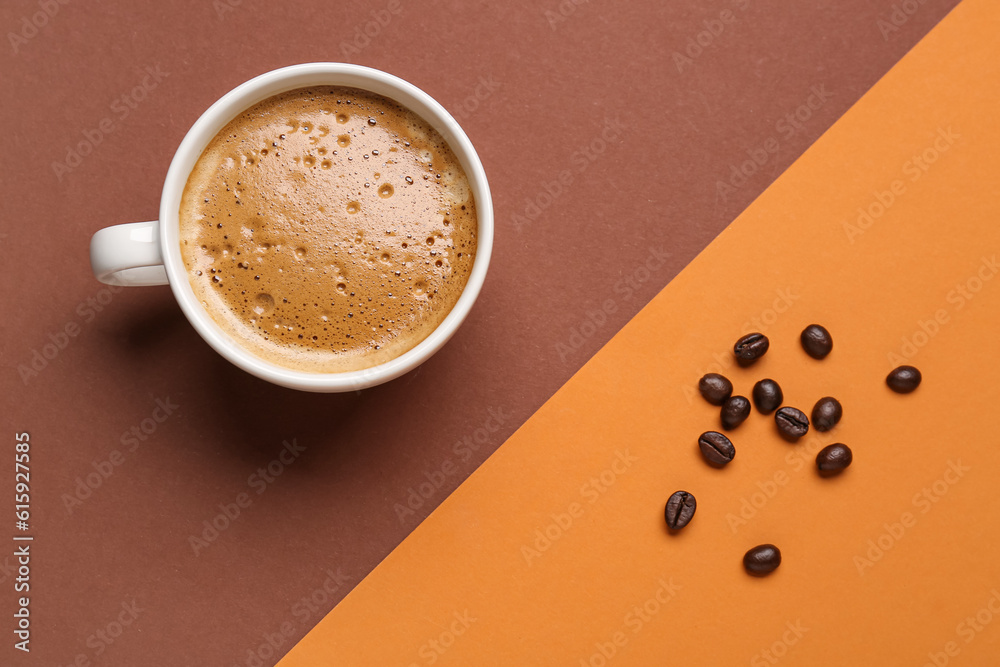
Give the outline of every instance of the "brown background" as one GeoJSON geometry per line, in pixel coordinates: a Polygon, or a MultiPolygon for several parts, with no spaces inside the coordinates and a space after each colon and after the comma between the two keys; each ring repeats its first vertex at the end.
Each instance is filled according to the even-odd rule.
{"type": "MultiPolygon", "coordinates": [[[[0,661],[6,664],[90,664],[225,665],[271,664],[362,578],[584,362],[953,6],[954,0],[930,0],[886,39],[876,21],[888,18],[893,2],[853,0],[820,9],[737,1],[562,4],[566,19],[553,22],[559,3],[401,2],[367,45],[345,55],[343,48],[390,3],[268,3],[246,0],[224,12],[220,3],[66,3],[27,41],[0,45],[4,102],[0,124],[8,129],[0,184],[4,213],[0,237],[4,282],[0,385],[4,397],[0,495],[11,507],[0,533],[13,535],[13,433],[27,430],[32,442],[31,655],[12,649],[13,547],[0,549],[0,613],[6,620],[0,661]],[[224,92],[255,75],[287,64],[341,59],[383,69],[417,84],[455,113],[479,151],[493,188],[497,219],[496,251],[481,299],[460,332],[435,358],[405,378],[355,395],[310,395],[270,386],[224,363],[188,326],[166,287],[108,292],[91,277],[87,252],[90,235],[105,225],[155,218],[161,185],[174,150],[196,117],[224,92]],[[242,492],[253,502],[197,556],[188,539],[242,492]],[[778,153],[724,199],[715,184],[771,138],[778,153]],[[726,8],[735,17],[681,73],[671,58],[726,8]],[[306,451],[258,494],[248,479],[293,439],[306,451]],[[113,129],[60,180],[52,167],[107,118],[113,129]],[[807,101],[814,85],[832,94],[790,138],[775,124],[807,101]],[[70,324],[80,329],[42,370],[24,380],[18,371],[70,324]],[[131,452],[121,435],[142,425],[167,398],[178,408],[131,452]],[[64,501],[81,481],[112,458],[121,463],[70,513],[64,501]],[[141,84],[147,67],[166,74],[123,119],[113,102],[141,84]],[[94,633],[114,625],[121,609],[134,600],[139,616],[108,646],[94,633]],[[532,220],[525,217],[527,201],[545,205],[545,187],[566,169],[573,181],[532,220]],[[414,515],[397,516],[413,487],[444,477],[414,515]],[[670,258],[649,272],[639,268],[660,248],[670,258]],[[456,441],[483,443],[467,460],[456,452],[456,441]],[[604,145],[598,140],[609,119],[622,126],[604,145]],[[592,316],[610,299],[614,313],[592,316]],[[330,571],[340,581],[321,594],[330,571]],[[316,593],[311,611],[299,601],[316,593]]],[[[4,33],[19,33],[41,5],[17,0],[0,9],[4,33]]]]}

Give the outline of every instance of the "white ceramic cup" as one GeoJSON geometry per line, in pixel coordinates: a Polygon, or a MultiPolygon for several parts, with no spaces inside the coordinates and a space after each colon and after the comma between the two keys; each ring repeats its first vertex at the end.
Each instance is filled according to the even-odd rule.
{"type": "Polygon", "coordinates": [[[102,283],[117,285],[169,285],[186,317],[210,346],[235,365],[256,376],[285,387],[315,392],[341,392],[366,388],[394,379],[420,365],[444,345],[469,313],[483,285],[491,254],[494,229],[492,201],[485,171],[472,144],[453,117],[429,95],[408,82],[375,69],[344,63],[311,63],[287,67],[263,74],[235,88],[206,110],[184,137],[169,167],[162,194],[158,221],[117,225],[100,230],[92,237],[90,249],[92,269],[102,283]],[[470,276],[460,298],[441,324],[425,339],[410,350],[389,361],[367,369],[334,373],[315,373],[292,370],[267,362],[239,345],[216,324],[197,299],[189,283],[180,252],[179,233],[179,213],[181,197],[189,175],[206,146],[227,123],[248,108],[265,99],[288,90],[319,85],[347,86],[367,90],[397,101],[430,123],[445,139],[460,162],[470,182],[478,216],[477,252],[470,276]]]}

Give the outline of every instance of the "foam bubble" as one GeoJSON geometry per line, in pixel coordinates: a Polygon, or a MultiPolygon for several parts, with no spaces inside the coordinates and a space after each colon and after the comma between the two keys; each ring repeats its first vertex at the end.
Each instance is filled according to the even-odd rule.
{"type": "Polygon", "coordinates": [[[392,197],[394,190],[393,186],[389,183],[385,183],[379,187],[378,192],[379,196],[385,199],[392,197]]]}
{"type": "Polygon", "coordinates": [[[446,198],[449,203],[456,205],[465,204],[469,202],[472,196],[470,187],[465,183],[455,183],[444,187],[444,193],[446,198]]]}
{"type": "Polygon", "coordinates": [[[275,310],[275,302],[272,296],[266,293],[259,293],[254,300],[254,312],[258,315],[268,315],[275,310]]]}

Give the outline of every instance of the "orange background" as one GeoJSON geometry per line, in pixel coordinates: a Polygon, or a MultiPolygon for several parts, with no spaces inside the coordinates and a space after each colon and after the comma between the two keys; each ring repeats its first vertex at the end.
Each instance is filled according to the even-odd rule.
{"type": "Polygon", "coordinates": [[[999,154],[1000,6],[990,0],[965,0],[589,362],[283,659],[282,667],[314,665],[670,664],[909,665],[936,664],[993,665],[1000,661],[1000,563],[997,559],[1000,463],[996,422],[1000,270],[999,154]],[[772,418],[753,413],[732,435],[738,456],[725,470],[709,468],[694,444],[700,432],[717,428],[718,412],[694,393],[700,375],[721,366],[744,396],[761,377],[777,379],[789,404],[807,411],[827,394],[840,398],[846,415],[835,429],[789,445],[776,435],[772,418]],[[661,516],[667,496],[680,488],[698,496],[698,514],[679,535],[668,535],[661,516]],[[820,445],[844,441],[854,450],[854,465],[838,478],[819,479],[812,460],[820,445]],[[785,560],[773,575],[756,580],[741,570],[742,553],[763,541],[779,545],[785,560]],[[748,370],[732,365],[730,348],[740,333],[763,330],[772,342],[767,356],[748,370]],[[823,362],[805,356],[797,334],[812,321],[826,325],[835,339],[834,352],[823,362]],[[910,396],[893,395],[883,383],[886,373],[904,358],[924,371],[923,385],[910,396]],[[859,206],[873,217],[858,224],[859,206]]]}

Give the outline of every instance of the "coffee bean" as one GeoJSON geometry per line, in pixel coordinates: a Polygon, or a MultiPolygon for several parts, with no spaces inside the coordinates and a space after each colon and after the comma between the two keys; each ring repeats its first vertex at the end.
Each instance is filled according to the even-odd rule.
{"type": "Polygon", "coordinates": [[[717,467],[722,467],[729,463],[735,456],[735,448],[731,440],[721,433],[713,431],[703,433],[699,438],[698,444],[702,454],[708,463],[717,467]]]}
{"type": "Polygon", "coordinates": [[[912,366],[904,365],[898,367],[889,373],[886,379],[888,386],[894,391],[898,393],[909,393],[915,390],[919,385],[922,379],[922,376],[919,370],[912,366]]]}
{"type": "Polygon", "coordinates": [[[813,425],[818,431],[825,432],[833,428],[841,419],[843,412],[842,407],[838,400],[832,397],[823,397],[815,405],[812,411],[812,421],[813,425]]]}
{"type": "Polygon", "coordinates": [[[843,443],[836,443],[823,448],[817,455],[816,460],[817,468],[822,476],[828,476],[836,474],[848,467],[852,462],[853,457],[851,449],[843,443]]]}
{"type": "Polygon", "coordinates": [[[750,414],[750,401],[746,398],[742,396],[733,396],[724,403],[721,409],[721,421],[722,427],[726,430],[730,430],[735,428],[741,424],[750,414]]]}
{"type": "Polygon", "coordinates": [[[771,544],[764,544],[755,547],[747,551],[743,559],[743,565],[748,573],[755,576],[763,576],[771,573],[781,564],[781,554],[779,549],[775,546],[771,544]]]}
{"type": "Polygon", "coordinates": [[[769,345],[769,341],[767,337],[760,333],[750,333],[740,338],[734,345],[734,353],[740,366],[748,366],[754,363],[767,352],[769,345]]]}
{"type": "Polygon", "coordinates": [[[807,433],[809,426],[809,418],[801,411],[792,407],[782,407],[775,414],[775,421],[781,435],[786,439],[792,441],[797,440],[807,433]]]}
{"type": "Polygon", "coordinates": [[[690,522],[696,511],[696,500],[694,495],[684,491],[677,491],[669,497],[665,507],[665,519],[668,526],[671,530],[678,530],[684,527],[690,522]]]}
{"type": "Polygon", "coordinates": [[[731,396],[733,389],[733,385],[727,378],[722,375],[714,373],[708,373],[701,378],[699,382],[699,391],[706,401],[714,405],[721,405],[731,396]]]}
{"type": "Polygon", "coordinates": [[[816,359],[823,359],[831,352],[833,344],[832,338],[829,332],[823,326],[816,324],[811,324],[802,331],[800,338],[802,346],[808,355],[816,359]]]}
{"type": "Polygon", "coordinates": [[[770,379],[764,379],[755,384],[752,391],[752,397],[757,410],[763,414],[768,414],[772,412],[780,406],[783,400],[783,393],[778,383],[770,379]]]}

